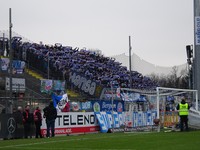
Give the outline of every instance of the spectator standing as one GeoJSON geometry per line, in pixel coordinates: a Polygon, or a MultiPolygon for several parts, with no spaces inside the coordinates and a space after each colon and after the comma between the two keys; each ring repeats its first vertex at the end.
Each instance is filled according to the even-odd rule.
{"type": "Polygon", "coordinates": [[[50,106],[48,106],[43,109],[44,113],[44,116],[42,117],[46,118],[47,131],[47,135],[46,135],[49,139],[50,135],[50,128],[51,130],[51,137],[54,137],[55,135],[55,120],[57,117],[57,111],[53,104],[53,101],[51,101],[49,105],[50,106]]]}
{"type": "Polygon", "coordinates": [[[177,110],[179,110],[180,122],[180,128],[182,132],[184,129],[184,124],[187,132],[189,130],[188,125],[188,116],[190,107],[186,101],[185,102],[185,98],[182,98],[181,104],[180,102],[177,106],[177,110]]]}
{"type": "Polygon", "coordinates": [[[34,115],[35,130],[35,138],[38,138],[39,135],[41,139],[42,138],[41,129],[42,122],[42,118],[41,111],[39,107],[36,107],[36,108],[33,115],[34,115]]]}
{"type": "Polygon", "coordinates": [[[18,106],[17,111],[13,111],[13,116],[16,122],[16,128],[15,137],[14,138],[18,139],[19,138],[23,138],[23,133],[24,135],[23,130],[24,130],[23,125],[23,111],[21,106],[18,106]]]}
{"type": "Polygon", "coordinates": [[[26,104],[25,109],[23,113],[23,117],[24,131],[24,138],[28,138],[29,135],[31,139],[32,138],[31,131],[32,115],[31,117],[30,111],[30,107],[31,106],[27,105],[26,104]]]}

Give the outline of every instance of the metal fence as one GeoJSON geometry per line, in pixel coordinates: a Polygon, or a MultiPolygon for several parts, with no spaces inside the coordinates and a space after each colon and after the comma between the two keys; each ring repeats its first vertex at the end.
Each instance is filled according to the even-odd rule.
{"type": "Polygon", "coordinates": [[[20,105],[23,108],[25,108],[26,105],[29,105],[30,107],[30,112],[33,112],[36,107],[40,107],[42,109],[49,104],[50,99],[48,98],[40,98],[40,99],[32,97],[18,98],[20,97],[15,98],[5,97],[0,97],[0,114],[12,114],[12,112],[18,108],[20,105]]]}

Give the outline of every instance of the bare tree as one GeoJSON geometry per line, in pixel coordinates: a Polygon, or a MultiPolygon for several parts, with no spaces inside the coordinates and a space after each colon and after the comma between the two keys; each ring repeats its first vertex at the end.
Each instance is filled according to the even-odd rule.
{"type": "Polygon", "coordinates": [[[153,74],[148,75],[151,79],[152,80],[158,84],[159,86],[166,87],[177,88],[181,88],[185,89],[188,88],[188,84],[189,78],[187,69],[184,69],[180,71],[180,74],[178,74],[178,69],[175,65],[172,69],[171,73],[168,75],[160,75],[160,76],[156,74],[152,73],[153,74]]]}

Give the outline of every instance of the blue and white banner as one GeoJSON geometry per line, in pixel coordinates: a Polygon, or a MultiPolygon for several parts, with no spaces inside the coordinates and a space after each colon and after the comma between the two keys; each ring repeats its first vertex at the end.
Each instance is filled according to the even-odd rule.
{"type": "Polygon", "coordinates": [[[54,80],[53,83],[53,90],[56,91],[65,91],[65,81],[59,80],[54,80]]]}
{"type": "Polygon", "coordinates": [[[195,16],[195,45],[200,45],[200,16],[195,16]]]}
{"type": "Polygon", "coordinates": [[[25,66],[25,62],[23,61],[17,60],[13,60],[12,66],[13,68],[13,73],[16,74],[22,74],[24,71],[25,66]]]}
{"type": "MultiPolygon", "coordinates": [[[[99,112],[103,111],[110,112],[112,111],[112,101],[110,100],[100,100],[98,101],[91,101],[92,103],[92,105],[94,112],[99,112]]],[[[124,110],[124,101],[114,100],[113,103],[113,111],[119,112],[123,112],[124,110]]]]}
{"type": "Polygon", "coordinates": [[[1,58],[0,61],[0,66],[2,67],[0,67],[2,71],[7,71],[9,67],[9,61],[10,63],[9,58],[1,58]]]}
{"type": "MultiPolygon", "coordinates": [[[[17,60],[13,60],[12,67],[12,73],[15,74],[22,74],[24,71],[25,66],[25,62],[23,61],[17,60]]],[[[8,71],[9,67],[10,60],[8,59],[10,58],[1,58],[0,61],[0,70],[3,71],[8,71]]]]}
{"type": "Polygon", "coordinates": [[[88,102],[81,102],[81,110],[92,110],[92,105],[91,101],[86,101],[88,102]]]}
{"type": "Polygon", "coordinates": [[[110,130],[112,127],[116,128],[120,128],[123,124],[124,126],[123,122],[124,124],[123,117],[124,119],[123,114],[124,113],[118,112],[113,112],[113,116],[111,112],[95,112],[95,115],[99,123],[100,129],[101,132],[103,133],[107,133],[109,128],[110,130]]]}
{"type": "Polygon", "coordinates": [[[157,116],[157,112],[155,111],[150,111],[144,112],[140,111],[142,112],[126,112],[124,116],[125,116],[125,123],[126,127],[138,127],[145,126],[154,125],[153,121],[157,116]]]}

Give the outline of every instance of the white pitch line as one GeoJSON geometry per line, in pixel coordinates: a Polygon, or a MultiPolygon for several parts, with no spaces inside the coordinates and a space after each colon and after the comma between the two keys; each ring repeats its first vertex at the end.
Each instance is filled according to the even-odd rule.
{"type": "MultiPolygon", "coordinates": [[[[57,143],[62,142],[73,141],[88,140],[99,139],[114,138],[119,138],[116,136],[110,135],[112,136],[100,137],[92,138],[88,138],[72,139],[56,140],[47,141],[43,142],[39,142],[24,144],[11,145],[5,146],[1,146],[0,149],[7,148],[26,148],[26,146],[38,145],[42,144],[57,143]]],[[[144,133],[142,134],[148,134],[144,132],[140,133],[136,132],[138,133],[132,134],[120,135],[123,136],[131,136],[140,134],[144,133]]],[[[92,150],[90,149],[86,149],[82,148],[82,150],[92,150]]],[[[115,150],[113,149],[105,149],[108,150],[115,150]]],[[[31,149],[31,148],[31,147],[27,147],[28,150],[28,148],[31,149]]],[[[38,148],[32,148],[33,149],[37,149],[38,148]]],[[[81,148],[76,148],[79,149],[81,150],[81,148]]],[[[128,149],[123,149],[126,150],[130,150],[128,149]]],[[[39,148],[38,149],[42,149],[43,148],[39,148]]],[[[94,149],[97,150],[99,149],[94,149]]]]}
{"type": "MultiPolygon", "coordinates": [[[[59,150],[67,150],[65,149],[70,150],[101,150],[103,149],[89,148],[68,148],[70,147],[64,148],[35,148],[27,147],[23,147],[23,149],[32,150],[56,150],[54,149],[59,150]]],[[[115,149],[117,148],[109,149],[105,149],[105,148],[102,150],[135,150],[133,149],[115,149]]],[[[22,149],[22,147],[14,147],[14,149],[22,149]]]]}

